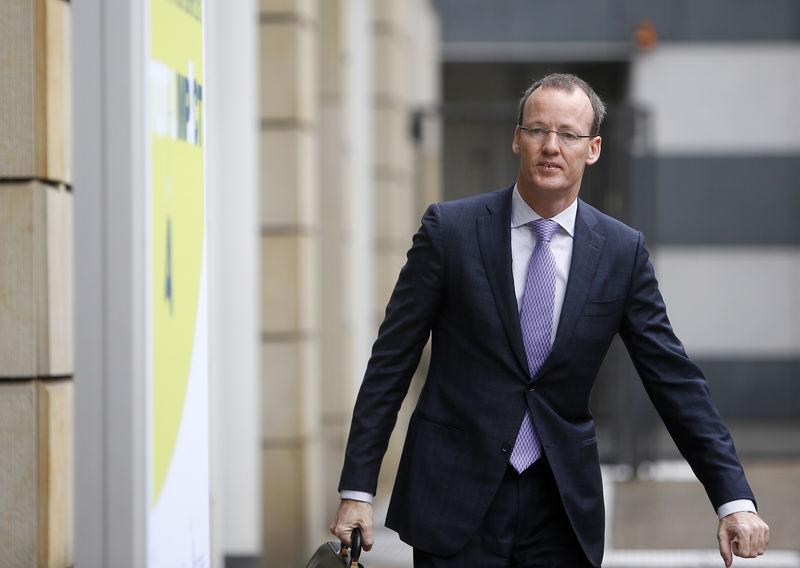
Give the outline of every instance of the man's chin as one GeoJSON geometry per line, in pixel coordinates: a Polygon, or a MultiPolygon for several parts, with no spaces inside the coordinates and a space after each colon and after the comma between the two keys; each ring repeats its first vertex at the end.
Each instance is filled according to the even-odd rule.
{"type": "Polygon", "coordinates": [[[534,180],[534,186],[540,191],[550,193],[565,193],[569,192],[559,171],[558,174],[549,176],[537,176],[534,180]]]}

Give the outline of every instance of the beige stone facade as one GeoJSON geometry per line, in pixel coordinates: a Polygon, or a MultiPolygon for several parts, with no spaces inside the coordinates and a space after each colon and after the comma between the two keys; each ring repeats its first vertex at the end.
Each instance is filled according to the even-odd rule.
{"type": "MultiPolygon", "coordinates": [[[[365,361],[359,360],[356,329],[364,312],[373,337],[425,203],[439,198],[439,190],[437,146],[414,139],[412,125],[423,98],[412,67],[421,63],[437,74],[435,18],[427,0],[370,2],[367,42],[371,91],[366,108],[353,107],[352,76],[357,54],[353,50],[355,0],[261,0],[261,41],[262,223],[262,315],[264,554],[265,566],[301,566],[312,548],[327,537],[327,527],[338,501],[337,486],[352,405],[365,361]],[[359,168],[365,167],[358,152],[356,113],[368,113],[372,141],[366,170],[371,206],[365,219],[355,219],[359,168]],[[372,283],[362,299],[352,297],[359,280],[372,283]],[[356,242],[368,234],[366,259],[356,242]],[[415,37],[421,23],[428,32],[424,42],[415,37]],[[354,305],[363,299],[369,306],[354,305]]],[[[389,493],[398,455],[398,442],[394,440],[387,455],[379,498],[389,493]]]]}
{"type": "MultiPolygon", "coordinates": [[[[420,67],[437,76],[437,25],[429,0],[261,0],[259,4],[260,148],[260,248],[261,295],[260,332],[262,391],[263,561],[264,566],[302,566],[311,549],[327,537],[327,526],[338,502],[337,487],[350,414],[371,341],[393,285],[425,204],[440,197],[437,139],[415,136],[414,122],[437,101],[417,75],[420,67]],[[366,25],[361,44],[352,40],[359,17],[366,25]],[[369,87],[355,92],[359,76],[369,87]]],[[[74,274],[72,163],[71,4],[64,0],[10,0],[0,4],[0,264],[0,551],[17,566],[71,566],[74,562],[73,464],[74,282],[84,282],[74,274]]],[[[389,493],[403,431],[390,446],[378,499],[389,493]]]]}
{"type": "Polygon", "coordinates": [[[73,202],[71,188],[71,5],[63,0],[11,0],[0,4],[0,185],[0,552],[0,564],[5,566],[66,568],[73,565],[73,373],[73,202]]]}

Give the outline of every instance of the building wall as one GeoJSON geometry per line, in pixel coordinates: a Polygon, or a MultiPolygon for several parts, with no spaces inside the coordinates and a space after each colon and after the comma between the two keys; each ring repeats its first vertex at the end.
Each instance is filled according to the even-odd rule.
{"type": "MultiPolygon", "coordinates": [[[[375,288],[372,317],[376,327],[382,321],[385,308],[421,217],[428,203],[442,199],[437,165],[440,161],[436,117],[426,114],[438,107],[438,27],[433,11],[426,1],[398,2],[383,0],[375,3],[374,38],[375,45],[374,118],[373,140],[374,148],[374,196],[373,206],[375,266],[374,273],[375,288]],[[422,121],[418,126],[425,129],[414,139],[414,120],[422,121]]],[[[425,355],[400,414],[384,460],[378,487],[377,503],[386,503],[391,492],[408,421],[426,369],[425,355]]],[[[363,365],[358,374],[363,374],[363,365]]]]}
{"type": "Polygon", "coordinates": [[[795,292],[800,274],[800,232],[796,223],[800,202],[795,183],[800,171],[800,121],[795,102],[800,94],[800,43],[664,43],[651,53],[643,54],[632,63],[631,99],[651,116],[652,150],[655,160],[652,196],[655,212],[655,263],[672,321],[693,357],[701,363],[721,411],[734,419],[800,420],[796,406],[788,403],[800,394],[794,378],[800,369],[800,303],[795,292]]]}
{"type": "MultiPolygon", "coordinates": [[[[431,134],[423,145],[412,136],[416,109],[434,104],[436,94],[430,85],[437,66],[435,17],[426,0],[407,2],[344,0],[319,1],[261,0],[261,219],[264,524],[264,562],[266,566],[302,565],[311,549],[327,538],[328,526],[338,503],[337,487],[352,406],[377,327],[421,214],[423,201],[438,198],[438,150],[431,134]],[[422,52],[414,41],[415,28],[421,25],[425,31],[422,52]],[[427,76],[411,73],[420,62],[427,76]]],[[[396,441],[386,458],[386,484],[390,484],[397,458],[396,441]]],[[[428,123],[426,133],[436,129],[428,123]]]]}
{"type": "Polygon", "coordinates": [[[643,21],[652,22],[662,41],[797,41],[799,32],[800,6],[793,0],[763,0],[757,3],[746,0],[705,0],[701,2],[686,0],[574,0],[568,3],[545,4],[523,0],[500,0],[489,3],[482,0],[432,0],[442,22],[442,37],[446,59],[470,55],[472,61],[502,52],[511,53],[512,49],[528,49],[549,44],[549,52],[563,56],[572,53],[569,43],[585,43],[590,48],[606,43],[631,44],[638,24],[643,21]]]}
{"type": "Polygon", "coordinates": [[[0,221],[0,551],[3,565],[67,567],[73,564],[72,442],[73,348],[72,320],[73,252],[72,222],[70,4],[62,0],[13,0],[0,4],[0,221]]]}
{"type": "MultiPolygon", "coordinates": [[[[349,1],[336,0],[320,4],[321,22],[319,103],[320,107],[320,151],[318,155],[320,176],[324,180],[324,191],[317,191],[321,208],[321,271],[324,282],[321,292],[321,320],[323,340],[321,346],[321,421],[323,433],[324,471],[333,473],[340,467],[348,415],[347,404],[355,387],[348,386],[345,377],[355,377],[353,346],[354,340],[351,304],[347,291],[350,283],[349,262],[353,248],[353,236],[350,224],[352,192],[348,190],[354,168],[348,157],[352,153],[353,135],[348,126],[348,104],[351,84],[348,80],[351,45],[348,36],[352,25],[348,17],[349,1]]],[[[335,502],[329,495],[335,495],[338,481],[335,475],[329,474],[323,478],[324,519],[316,519],[316,528],[320,533],[324,528],[322,521],[333,517],[335,502]]]]}
{"type": "MultiPolygon", "coordinates": [[[[336,488],[350,411],[379,318],[424,204],[439,197],[436,121],[424,118],[424,135],[415,137],[412,128],[419,106],[430,112],[436,106],[436,29],[432,10],[424,0],[400,5],[390,2],[261,0],[259,14],[261,101],[258,117],[261,159],[260,240],[261,298],[261,442],[264,564],[302,565],[310,548],[326,537],[328,521],[337,503],[336,488]],[[364,23],[359,42],[353,40],[354,26],[364,23]],[[421,26],[423,41],[413,41],[415,26],[421,26]]],[[[52,566],[72,564],[71,462],[73,365],[71,135],[70,4],[61,0],[13,0],[0,6],[2,54],[0,61],[0,218],[0,284],[2,288],[0,331],[1,503],[17,498],[18,507],[0,509],[3,556],[24,564],[44,559],[52,566]]],[[[123,464],[104,448],[88,446],[79,471],[97,473],[95,458],[118,473],[123,464]]],[[[108,476],[121,486],[105,497],[123,505],[139,488],[136,471],[125,477],[108,476]]],[[[107,534],[137,548],[142,528],[127,518],[107,534]],[[119,533],[132,527],[133,537],[119,533]]],[[[122,22],[126,11],[121,6],[89,22],[84,9],[82,27],[122,22]]],[[[223,529],[215,554],[248,548],[223,529]]],[[[220,521],[233,515],[222,489],[212,497],[220,521]]],[[[134,53],[140,44],[124,36],[106,39],[123,53],[134,53]]],[[[223,150],[209,157],[209,178],[217,189],[223,150]]],[[[114,318],[117,297],[105,305],[91,304],[101,318],[114,318]]],[[[215,239],[212,262],[219,267],[227,265],[221,238],[215,239]]],[[[134,418],[108,416],[124,432],[137,432],[134,418]]],[[[82,66],[87,84],[104,84],[95,67],[82,66]]],[[[83,527],[83,559],[101,555],[87,545],[90,534],[83,527]]],[[[226,345],[212,362],[216,378],[229,351],[226,345]]],[[[219,480],[241,462],[213,466],[219,480]]],[[[227,401],[213,407],[217,419],[231,411],[227,401]]],[[[224,226],[226,213],[216,209],[208,215],[224,226]]],[[[84,344],[84,357],[96,363],[97,351],[84,344]]],[[[126,188],[115,194],[114,204],[129,201],[126,188]]],[[[129,167],[136,159],[120,150],[116,155],[129,167]]],[[[213,459],[237,453],[216,447],[213,459]]],[[[83,519],[101,501],[83,504],[83,519]]],[[[124,222],[117,233],[136,241],[124,222]]],[[[213,299],[217,325],[225,320],[213,299]]],[[[232,563],[254,561],[248,556],[226,559],[232,563]]],[[[97,166],[113,180],[113,166],[97,166]]],[[[95,216],[91,221],[102,227],[109,220],[95,216]]],[[[113,369],[115,352],[102,362],[113,369]]],[[[102,390],[103,376],[91,379],[102,390]]],[[[85,214],[105,215],[103,207],[85,214]]],[[[88,290],[86,274],[78,280],[88,290]]],[[[98,111],[97,124],[108,118],[98,111]]],[[[217,395],[226,386],[214,383],[217,395]]]]}
{"type": "Polygon", "coordinates": [[[322,497],[317,478],[321,471],[320,370],[320,209],[316,196],[318,185],[317,159],[319,131],[319,115],[316,96],[319,78],[319,10],[317,2],[261,1],[261,213],[262,353],[264,558],[267,566],[300,565],[313,520],[322,517],[322,497]]]}

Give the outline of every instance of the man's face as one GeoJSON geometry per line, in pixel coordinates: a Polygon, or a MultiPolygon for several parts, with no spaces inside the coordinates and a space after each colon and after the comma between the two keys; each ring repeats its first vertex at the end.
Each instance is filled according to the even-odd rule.
{"type": "MultiPolygon", "coordinates": [[[[518,184],[521,195],[529,202],[563,200],[570,204],[578,195],[585,166],[596,162],[600,155],[601,141],[600,137],[581,139],[571,145],[561,142],[555,133],[550,133],[542,140],[538,140],[528,131],[516,127],[512,148],[520,157],[518,184]]],[[[581,135],[589,135],[594,116],[589,97],[580,89],[575,89],[572,93],[554,88],[539,88],[531,94],[524,107],[522,126],[529,128],[542,128],[581,135]]]]}

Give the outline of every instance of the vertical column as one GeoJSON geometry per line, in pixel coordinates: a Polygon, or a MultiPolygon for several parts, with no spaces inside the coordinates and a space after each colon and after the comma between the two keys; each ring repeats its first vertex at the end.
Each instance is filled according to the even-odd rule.
{"type": "Polygon", "coordinates": [[[353,401],[358,388],[360,374],[369,357],[371,343],[374,338],[374,319],[372,310],[374,294],[374,247],[373,236],[375,220],[374,215],[374,146],[373,127],[376,119],[373,107],[374,45],[372,26],[374,4],[373,0],[350,0],[347,7],[348,35],[348,54],[346,112],[350,141],[349,152],[351,171],[348,214],[346,225],[348,232],[347,266],[349,295],[349,321],[352,331],[351,356],[356,373],[347,379],[353,401]]]}
{"type": "Polygon", "coordinates": [[[323,212],[321,216],[322,318],[322,423],[324,442],[324,470],[329,473],[323,479],[323,502],[327,505],[323,517],[316,520],[320,530],[324,532],[336,508],[337,472],[341,469],[347,425],[352,407],[352,385],[357,373],[353,363],[353,337],[351,287],[347,270],[352,249],[352,227],[349,222],[353,199],[352,172],[352,123],[347,111],[349,91],[348,74],[351,70],[348,11],[351,4],[350,0],[327,0],[320,3],[320,22],[319,143],[319,179],[323,181],[315,191],[323,212]]]}
{"type": "Polygon", "coordinates": [[[260,557],[262,548],[261,462],[262,458],[261,390],[260,359],[259,265],[260,239],[258,168],[259,164],[258,35],[258,2],[251,0],[228,2],[224,0],[206,0],[204,16],[206,39],[205,99],[207,132],[206,149],[209,286],[209,339],[211,423],[212,565],[223,568],[260,557]]]}
{"type": "Polygon", "coordinates": [[[301,566],[309,544],[304,539],[317,539],[311,529],[323,515],[321,488],[320,369],[320,204],[318,200],[317,153],[317,44],[318,24],[317,3],[313,1],[261,0],[261,223],[263,391],[264,546],[266,566],[301,566]]]}
{"type": "Polygon", "coordinates": [[[415,23],[414,40],[412,48],[412,106],[414,111],[412,130],[415,147],[415,216],[419,216],[428,205],[442,199],[442,119],[440,111],[441,97],[441,40],[439,22],[435,11],[428,0],[417,0],[414,4],[414,13],[411,20],[415,23]]]}
{"type": "Polygon", "coordinates": [[[74,19],[74,82],[75,144],[74,148],[75,244],[75,504],[75,565],[87,568],[102,567],[129,568],[145,566],[147,509],[146,484],[146,405],[145,390],[147,366],[146,329],[145,207],[143,193],[147,183],[145,153],[146,117],[145,113],[146,23],[144,3],[85,1],[71,3],[74,19]]]}
{"type": "Polygon", "coordinates": [[[70,4],[62,0],[10,0],[0,4],[0,125],[0,344],[0,552],[3,565],[67,567],[74,564],[72,525],[72,395],[73,355],[72,318],[73,210],[71,187],[71,71],[70,4]]]}
{"type": "Polygon", "coordinates": [[[389,0],[378,0],[375,4],[373,28],[375,49],[374,62],[374,183],[375,247],[376,259],[375,274],[376,292],[374,312],[379,322],[410,243],[410,238],[419,216],[415,210],[413,175],[413,142],[411,137],[412,111],[411,107],[412,79],[410,72],[413,52],[411,22],[414,2],[393,2],[389,0]]]}
{"type": "MultiPolygon", "coordinates": [[[[415,18],[419,2],[393,2],[389,0],[378,0],[375,4],[373,27],[375,52],[374,71],[374,193],[373,203],[375,265],[374,269],[375,291],[373,311],[375,321],[381,321],[386,305],[411,242],[410,238],[417,226],[421,213],[417,202],[413,140],[412,136],[414,79],[411,70],[414,59],[414,38],[417,30],[415,18]]],[[[403,408],[384,460],[379,481],[379,491],[383,496],[390,493],[405,434],[404,427],[417,390],[415,386],[403,408]]]]}

